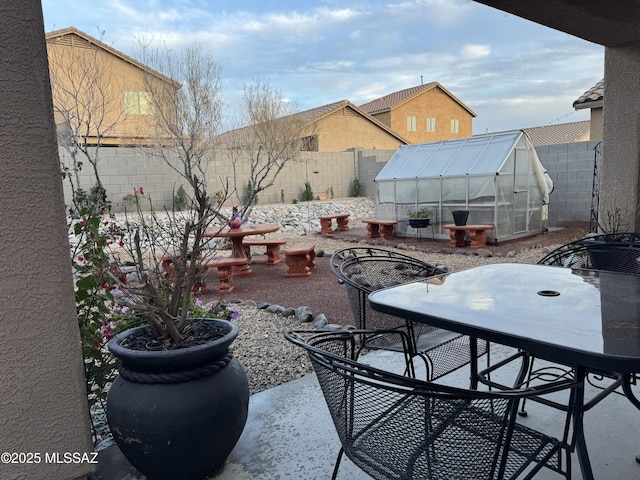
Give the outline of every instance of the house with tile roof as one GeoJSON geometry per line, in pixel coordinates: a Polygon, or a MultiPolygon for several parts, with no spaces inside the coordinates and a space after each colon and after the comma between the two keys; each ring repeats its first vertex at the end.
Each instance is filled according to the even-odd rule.
{"type": "Polygon", "coordinates": [[[392,93],[364,104],[359,108],[412,143],[421,143],[463,138],[472,136],[472,122],[476,114],[450,92],[437,82],[431,82],[392,93]]]}
{"type": "MultiPolygon", "coordinates": [[[[354,148],[369,149],[394,150],[409,142],[386,125],[366,113],[348,100],[340,101],[284,117],[279,121],[289,121],[293,116],[296,124],[301,126],[305,136],[305,144],[307,151],[322,152],[339,152],[354,148]]],[[[249,126],[223,133],[219,138],[223,146],[226,142],[229,148],[237,148],[238,139],[250,138],[252,127],[249,126]]]]}
{"type": "Polygon", "coordinates": [[[590,108],[590,135],[592,140],[599,140],[603,138],[603,108],[604,86],[604,78],[580,96],[573,104],[575,110],[590,108]]]}
{"type": "Polygon", "coordinates": [[[151,107],[150,93],[145,91],[145,81],[161,81],[167,90],[175,92],[180,88],[180,84],[93,37],[73,27],[50,32],[45,34],[49,62],[56,126],[61,141],[67,136],[75,135],[88,145],[125,146],[145,143],[155,129],[154,118],[150,111],[151,107]]]}
{"type": "Polygon", "coordinates": [[[568,143],[582,142],[590,140],[590,120],[574,122],[526,128],[522,129],[528,136],[534,146],[552,145],[568,143]]]}
{"type": "MultiPolygon", "coordinates": [[[[541,126],[536,127],[522,128],[521,130],[526,133],[534,147],[541,146],[590,141],[590,122],[588,121],[571,122],[567,123],[541,126]]],[[[490,134],[506,133],[506,131],[501,132],[493,132],[490,134]]]]}

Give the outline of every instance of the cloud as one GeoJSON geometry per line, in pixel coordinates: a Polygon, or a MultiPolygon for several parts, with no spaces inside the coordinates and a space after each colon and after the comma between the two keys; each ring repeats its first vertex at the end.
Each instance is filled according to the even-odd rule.
{"type": "Polygon", "coordinates": [[[489,45],[467,44],[463,46],[461,54],[465,59],[471,60],[483,58],[489,56],[491,52],[491,49],[489,45]]]}
{"type": "Polygon", "coordinates": [[[468,0],[410,0],[390,2],[383,0],[309,0],[302,2],[263,0],[135,0],[109,0],[92,5],[80,0],[42,0],[47,29],[74,26],[95,36],[96,26],[105,31],[104,42],[136,58],[136,38],[146,37],[178,50],[195,42],[211,53],[220,64],[231,105],[236,101],[243,84],[256,78],[265,79],[305,110],[344,99],[360,104],[384,95],[425,82],[438,81],[479,115],[473,124],[493,131],[528,120],[523,126],[536,126],[536,117],[542,123],[572,111],[572,101],[603,77],[604,48],[468,0]]]}

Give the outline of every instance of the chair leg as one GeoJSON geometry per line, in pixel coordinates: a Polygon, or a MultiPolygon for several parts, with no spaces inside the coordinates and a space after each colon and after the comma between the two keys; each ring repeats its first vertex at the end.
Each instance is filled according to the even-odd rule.
{"type": "MultiPolygon", "coordinates": [[[[527,374],[527,380],[525,384],[526,388],[528,388],[530,384],[531,378],[533,373],[534,363],[535,357],[531,357],[529,366],[527,374]]],[[[525,408],[526,398],[523,398],[522,401],[520,410],[518,411],[518,415],[522,417],[527,417],[528,414],[525,408]]]]}
{"type": "Polygon", "coordinates": [[[342,447],[341,447],[335,464],[332,476],[332,480],[335,480],[340,466],[342,456],[344,452],[344,448],[342,447]]]}

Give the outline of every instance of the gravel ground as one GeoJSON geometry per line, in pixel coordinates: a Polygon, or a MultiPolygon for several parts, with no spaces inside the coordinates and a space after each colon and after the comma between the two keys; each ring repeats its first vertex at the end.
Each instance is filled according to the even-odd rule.
{"type": "MultiPolygon", "coordinates": [[[[310,363],[300,349],[287,342],[282,334],[287,329],[313,328],[308,324],[301,324],[295,316],[286,317],[255,308],[255,302],[268,299],[254,297],[258,282],[252,285],[249,293],[243,294],[240,285],[249,279],[239,279],[236,283],[238,300],[244,302],[237,306],[241,314],[238,320],[240,333],[233,345],[235,354],[247,372],[252,394],[300,377],[311,371],[310,363]]],[[[431,263],[446,265],[449,271],[456,271],[484,264],[502,262],[535,263],[547,253],[579,233],[571,229],[565,229],[530,239],[494,247],[487,247],[492,256],[484,257],[469,249],[449,250],[446,243],[435,245],[425,242],[414,250],[415,242],[398,251],[431,263]]],[[[322,313],[326,313],[330,323],[338,323],[333,318],[338,315],[351,321],[346,301],[346,295],[340,291],[336,279],[325,269],[323,275],[314,274],[309,280],[319,281],[323,276],[321,283],[305,284],[306,279],[287,279],[283,273],[272,274],[260,295],[270,295],[263,290],[268,290],[275,300],[270,301],[287,307],[305,305],[316,302],[322,305],[322,313]],[[301,290],[291,294],[293,286],[301,290]],[[299,303],[286,305],[286,301],[299,303]],[[338,310],[338,314],[332,315],[334,310],[338,310]]],[[[353,245],[357,238],[343,239],[324,237],[317,235],[312,238],[317,244],[316,250],[324,250],[326,258],[337,250],[353,245]]],[[[281,235],[291,244],[302,239],[296,237],[281,235]]],[[[255,265],[256,277],[258,268],[269,269],[275,268],[255,265]]]]}

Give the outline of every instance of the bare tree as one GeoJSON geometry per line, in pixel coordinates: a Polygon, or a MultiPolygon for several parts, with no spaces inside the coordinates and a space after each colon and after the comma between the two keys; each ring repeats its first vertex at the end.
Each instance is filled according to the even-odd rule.
{"type": "Polygon", "coordinates": [[[315,132],[307,117],[302,113],[296,113],[295,105],[286,101],[281,92],[273,89],[268,82],[259,80],[244,87],[243,104],[241,116],[244,127],[226,133],[222,136],[225,148],[232,162],[234,173],[234,191],[242,201],[241,216],[246,220],[250,215],[252,208],[256,204],[259,193],[274,185],[276,179],[287,163],[297,159],[301,151],[308,150],[312,147],[315,132]],[[238,178],[242,178],[240,172],[243,168],[248,170],[249,177],[248,185],[238,185],[238,178]],[[241,194],[246,187],[246,195],[241,194]]]}
{"type": "Polygon", "coordinates": [[[165,48],[151,49],[145,46],[142,51],[145,64],[177,82],[166,82],[149,72],[144,72],[144,88],[150,103],[154,130],[143,147],[146,154],[161,159],[186,181],[190,208],[184,212],[165,212],[168,222],[163,223],[154,213],[145,217],[139,209],[138,214],[141,226],[128,250],[136,265],[141,282],[128,290],[135,300],[134,309],[145,314],[149,324],[160,338],[182,343],[185,339],[184,331],[189,322],[188,313],[191,292],[203,275],[203,263],[210,252],[205,245],[208,241],[206,233],[215,218],[220,216],[218,203],[209,197],[206,180],[206,167],[215,149],[215,142],[220,129],[222,108],[220,66],[211,55],[204,53],[200,47],[190,47],[178,52],[165,48]],[[157,257],[172,256],[172,281],[162,281],[162,270],[157,257]],[[166,240],[160,245],[157,240],[159,234],[166,240]],[[154,269],[147,269],[148,261],[154,262],[154,269]]]}
{"type": "Polygon", "coordinates": [[[70,183],[74,194],[79,190],[79,174],[85,159],[92,166],[98,193],[105,193],[98,166],[100,149],[105,139],[114,134],[118,126],[124,122],[126,117],[123,107],[122,96],[122,88],[112,70],[112,64],[101,57],[102,51],[98,46],[76,35],[69,35],[69,38],[51,38],[47,41],[53,99],[58,139],[58,143],[68,151],[71,158],[71,165],[62,165],[63,173],[70,183]]]}

